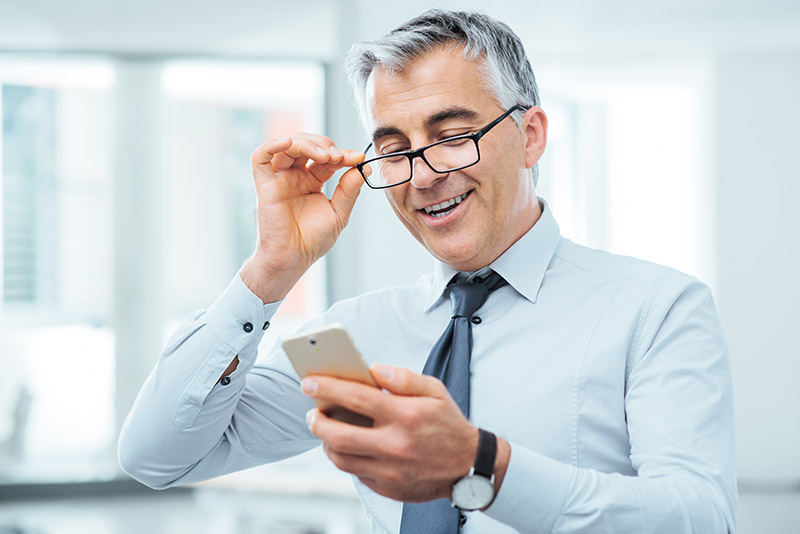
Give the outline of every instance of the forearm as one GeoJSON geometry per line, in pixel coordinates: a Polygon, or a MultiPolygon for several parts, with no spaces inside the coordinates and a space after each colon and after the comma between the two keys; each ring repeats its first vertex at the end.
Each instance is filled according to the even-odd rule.
{"type": "Polygon", "coordinates": [[[629,476],[579,468],[553,460],[512,443],[511,459],[500,492],[486,514],[522,532],[616,533],[621,532],[654,533],[718,533],[735,532],[735,489],[730,480],[720,473],[701,473],[678,469],[655,476],[629,476]]]}
{"type": "Polygon", "coordinates": [[[735,533],[737,505],[733,397],[727,346],[708,288],[687,276],[671,278],[656,288],[652,303],[644,309],[639,336],[631,349],[630,368],[625,385],[625,418],[631,471],[639,476],[603,472],[595,457],[607,450],[587,451],[597,447],[602,435],[576,433],[573,451],[584,450],[582,462],[576,451],[570,463],[560,463],[530,449],[512,444],[511,458],[500,493],[486,513],[523,531],[612,533],[610,532],[735,533]],[[573,464],[592,466],[599,469],[579,468],[573,464]]]}
{"type": "MultiPolygon", "coordinates": [[[[124,470],[142,482],[156,488],[207,478],[269,460],[269,454],[259,450],[260,457],[249,456],[247,445],[287,439],[284,431],[290,423],[279,427],[253,424],[254,419],[271,416],[269,409],[252,410],[253,397],[264,396],[266,403],[272,394],[289,398],[284,390],[297,389],[296,381],[290,377],[264,370],[248,377],[254,364],[264,325],[278,306],[264,306],[236,280],[209,310],[189,318],[178,328],[142,389],[123,427],[119,445],[120,462],[124,470]],[[239,362],[237,369],[229,375],[225,372],[236,358],[239,362]],[[264,435],[270,428],[275,435],[264,435]]],[[[301,422],[304,405],[299,408],[301,422]]]]}
{"type": "MultiPolygon", "coordinates": [[[[200,322],[200,328],[180,343],[178,348],[163,353],[158,364],[143,386],[123,426],[119,444],[120,463],[125,471],[138,480],[153,487],[166,487],[176,483],[205,455],[217,447],[228,425],[238,399],[225,394],[234,389],[214,383],[228,362],[236,353],[225,347],[221,347],[210,329],[203,323],[206,317],[203,313],[194,323],[200,322]]],[[[239,352],[243,359],[249,359],[254,348],[245,348],[239,352]]]]}

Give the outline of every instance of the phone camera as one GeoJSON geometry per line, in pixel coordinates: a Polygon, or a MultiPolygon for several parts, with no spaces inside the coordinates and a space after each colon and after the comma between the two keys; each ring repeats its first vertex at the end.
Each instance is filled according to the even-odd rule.
{"type": "Polygon", "coordinates": [[[311,345],[315,345],[317,341],[316,342],[316,338],[312,337],[309,338],[309,342],[311,345]]]}

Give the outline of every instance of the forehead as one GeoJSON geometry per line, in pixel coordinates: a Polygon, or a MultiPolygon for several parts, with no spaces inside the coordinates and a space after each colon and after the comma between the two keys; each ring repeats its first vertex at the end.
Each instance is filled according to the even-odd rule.
{"type": "Polygon", "coordinates": [[[382,68],[376,68],[371,75],[367,87],[367,102],[373,127],[399,123],[424,122],[426,118],[446,108],[458,107],[474,110],[481,116],[483,111],[490,115],[499,107],[493,95],[487,88],[480,59],[468,59],[463,56],[461,50],[450,47],[439,47],[411,61],[403,71],[395,72],[382,68]]]}

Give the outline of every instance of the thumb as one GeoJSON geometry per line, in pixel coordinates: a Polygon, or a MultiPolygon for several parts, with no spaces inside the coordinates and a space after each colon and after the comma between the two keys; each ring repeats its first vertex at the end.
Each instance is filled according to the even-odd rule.
{"type": "Polygon", "coordinates": [[[394,394],[408,396],[420,396],[445,398],[450,395],[443,383],[438,379],[431,376],[418,374],[405,368],[376,363],[371,366],[371,373],[378,386],[394,394]]]}
{"type": "MultiPolygon", "coordinates": [[[[334,211],[341,220],[346,224],[352,211],[357,198],[364,183],[360,173],[357,168],[351,168],[341,176],[337,185],[331,198],[331,204],[334,211]]],[[[369,173],[369,166],[365,166],[365,172],[369,173]]]]}

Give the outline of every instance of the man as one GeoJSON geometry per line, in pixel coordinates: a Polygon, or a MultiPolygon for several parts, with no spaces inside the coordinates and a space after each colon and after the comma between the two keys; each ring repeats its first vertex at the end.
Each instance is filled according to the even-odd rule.
{"type": "Polygon", "coordinates": [[[354,46],[347,68],[372,142],[367,154],[341,149],[324,136],[305,134],[265,142],[252,156],[258,203],[259,238],[255,252],[214,305],[186,320],[172,337],[127,420],[119,447],[124,470],[150,486],[163,487],[204,479],[297,454],[321,443],[335,466],[352,474],[375,532],[692,532],[734,532],[736,499],[731,388],[727,349],[709,290],[695,279],[670,269],[581,247],[561,237],[549,207],[535,195],[536,165],[545,148],[547,124],[530,66],[519,39],[503,24],[479,14],[429,11],[377,41],[354,46]],[[435,271],[414,286],[387,289],[336,304],[310,326],[339,321],[347,327],[383,391],[331,377],[297,378],[282,351],[276,350],[263,365],[254,366],[258,341],[281,300],[310,265],[329,250],[346,224],[363,182],[384,189],[392,209],[416,239],[437,259],[435,271]],[[372,418],[370,429],[340,422],[313,408],[310,398],[332,402],[372,418]],[[330,200],[321,193],[322,186],[338,169],[356,166],[343,174],[330,200]],[[481,293],[480,313],[454,311],[475,292],[481,293]]]}

